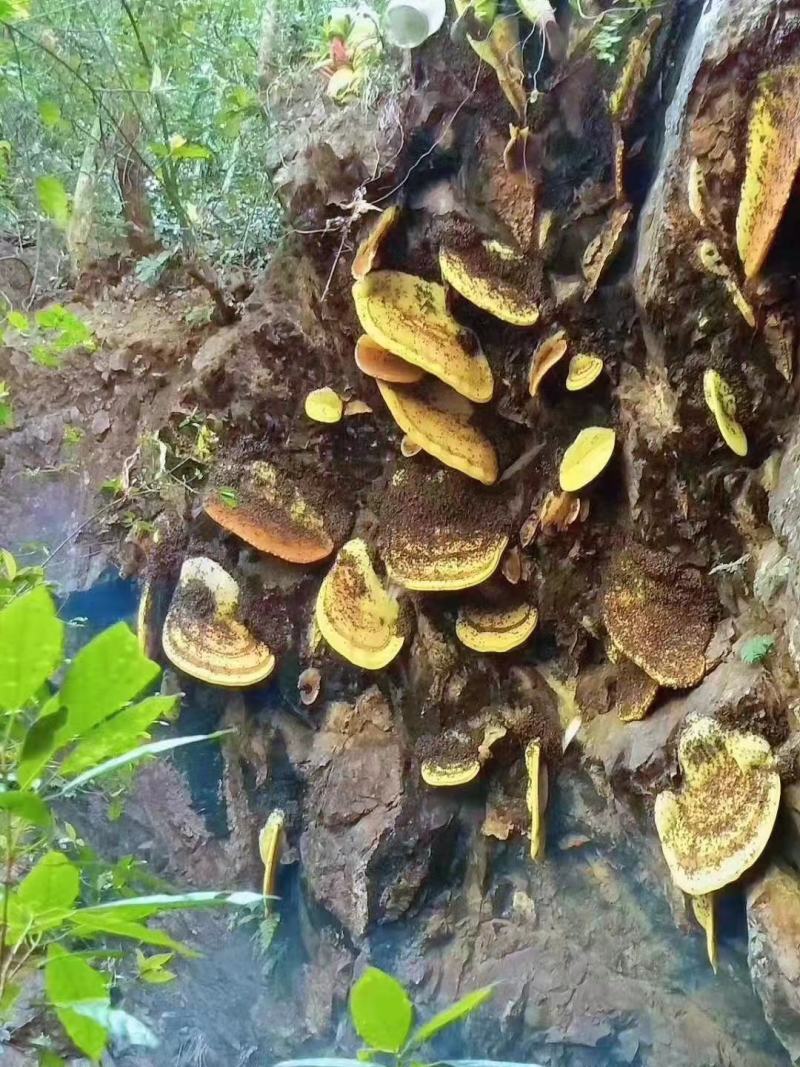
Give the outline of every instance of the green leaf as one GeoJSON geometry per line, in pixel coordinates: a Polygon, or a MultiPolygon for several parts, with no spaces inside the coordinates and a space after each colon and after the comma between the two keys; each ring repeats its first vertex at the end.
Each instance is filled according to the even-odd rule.
{"type": "Polygon", "coordinates": [[[413,1048],[429,1041],[444,1029],[464,1019],[492,997],[494,993],[494,986],[487,986],[468,994],[449,1007],[438,1013],[416,1030],[409,1042],[409,1048],[413,1048]]]}
{"type": "Polygon", "coordinates": [[[376,968],[369,967],[352,988],[350,996],[350,1014],[357,1033],[366,1044],[381,1052],[398,1053],[407,1041],[414,1020],[414,1008],[404,988],[395,978],[376,968]]]}
{"type": "Polygon", "coordinates": [[[39,586],[0,609],[0,709],[14,710],[24,706],[54,672],[63,658],[63,623],[58,619],[51,595],[44,586],[39,586]]]}
{"type": "Polygon", "coordinates": [[[61,692],[61,700],[68,710],[66,733],[72,737],[83,737],[88,730],[134,699],[155,682],[161,672],[159,666],[141,653],[137,638],[125,623],[118,623],[98,635],[78,653],[68,670],[61,692]]]}
{"type": "Polygon", "coordinates": [[[174,972],[167,969],[159,969],[161,970],[145,971],[139,974],[139,978],[146,983],[155,985],[162,984],[167,984],[175,980],[177,976],[174,972]]]}
{"type": "Polygon", "coordinates": [[[134,269],[134,275],[140,283],[149,286],[155,286],[166,269],[177,255],[178,249],[173,247],[140,259],[134,269]]]}
{"type": "Polygon", "coordinates": [[[37,1067],[66,1067],[66,1061],[49,1049],[39,1050],[37,1063],[37,1067]]]}
{"type": "Polygon", "coordinates": [[[27,315],[19,311],[11,310],[6,317],[7,324],[20,333],[25,333],[29,331],[30,327],[30,321],[27,315]]]}
{"type": "Polygon", "coordinates": [[[212,157],[212,152],[207,147],[197,144],[183,144],[170,149],[170,154],[173,159],[180,160],[204,160],[212,157]]]}
{"type": "Polygon", "coordinates": [[[196,958],[199,954],[180,943],[161,930],[148,928],[145,924],[129,918],[122,914],[111,911],[90,911],[86,909],[79,909],[70,916],[70,921],[74,926],[77,936],[86,936],[92,933],[100,933],[111,936],[133,940],[139,943],[170,949],[169,958],[176,952],[189,958],[196,958]]]}
{"type": "Polygon", "coordinates": [[[50,346],[38,344],[33,347],[31,354],[31,358],[39,365],[49,368],[56,368],[60,366],[60,359],[50,346]]]}
{"type": "Polygon", "coordinates": [[[22,991],[22,984],[10,983],[6,984],[2,997],[0,997],[0,1018],[6,1024],[10,1019],[15,1005],[19,998],[22,991]]]}
{"type": "Polygon", "coordinates": [[[78,896],[80,887],[80,873],[78,868],[60,852],[47,852],[19,884],[14,895],[15,901],[29,909],[33,913],[41,914],[53,911],[62,912],[71,908],[78,896]]]}
{"type": "Polygon", "coordinates": [[[52,944],[48,946],[48,957],[45,967],[45,988],[48,999],[53,1006],[60,1021],[74,1044],[90,1059],[98,1060],[102,1056],[107,1043],[108,1031],[106,1026],[78,1011],[109,1006],[108,979],[95,970],[83,960],[67,952],[58,945],[52,944]]]}
{"type": "Polygon", "coordinates": [[[0,22],[5,22],[12,23],[16,21],[21,21],[29,18],[29,0],[0,0],[0,22]]]}
{"type": "Polygon", "coordinates": [[[66,229],[69,222],[70,212],[68,195],[61,181],[53,176],[42,176],[36,179],[37,192],[41,208],[46,215],[51,218],[60,229],[66,229]]]}
{"type": "Polygon", "coordinates": [[[0,429],[11,429],[14,424],[14,414],[12,404],[4,400],[0,400],[0,429]]]}
{"type": "Polygon", "coordinates": [[[0,561],[5,572],[5,576],[9,581],[13,582],[18,572],[18,567],[16,559],[11,552],[3,548],[0,551],[0,561]]]}
{"type": "Polygon", "coordinates": [[[44,126],[48,128],[53,128],[59,125],[62,119],[61,109],[58,103],[49,99],[44,99],[39,102],[39,114],[44,126]]]}
{"type": "Polygon", "coordinates": [[[57,795],[69,795],[88,782],[117,768],[149,756],[159,754],[182,746],[214,739],[234,731],[227,729],[208,734],[166,739],[140,746],[89,769],[79,775],[63,787],[57,795]]]}
{"type": "Polygon", "coordinates": [[[41,828],[46,828],[51,824],[52,820],[50,809],[42,799],[34,793],[23,790],[0,793],[0,811],[10,812],[13,816],[41,828]]]}
{"type": "Polygon", "coordinates": [[[766,635],[757,635],[745,641],[740,650],[740,656],[743,662],[750,665],[761,663],[773,650],[775,646],[775,640],[772,636],[766,635]]]}
{"type": "Polygon", "coordinates": [[[17,769],[17,775],[20,786],[25,789],[38,777],[60,744],[58,738],[67,718],[67,709],[60,706],[57,697],[53,697],[43,708],[39,717],[29,728],[25,736],[17,769]]]}
{"type": "Polygon", "coordinates": [[[178,696],[153,696],[122,710],[94,728],[85,737],[66,757],[59,767],[59,775],[70,778],[100,763],[123,753],[132,747],[148,739],[148,730],[157,720],[167,720],[172,717],[179,702],[178,696]]]}
{"type": "Polygon", "coordinates": [[[235,489],[226,487],[223,487],[218,490],[218,496],[221,503],[231,509],[236,509],[239,504],[239,496],[235,489]]]}

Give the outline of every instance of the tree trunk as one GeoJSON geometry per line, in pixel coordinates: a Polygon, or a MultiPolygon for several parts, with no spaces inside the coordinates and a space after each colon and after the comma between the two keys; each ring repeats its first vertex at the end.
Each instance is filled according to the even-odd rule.
{"type": "Polygon", "coordinates": [[[139,257],[149,255],[158,248],[159,243],[156,237],[152,213],[146,186],[146,172],[133,148],[138,142],[141,132],[141,125],[139,117],[127,112],[120,125],[121,143],[117,153],[116,162],[117,175],[124,215],[127,225],[129,246],[134,256],[139,257]]]}
{"type": "Polygon", "coordinates": [[[258,55],[258,75],[260,88],[266,93],[274,78],[277,70],[277,64],[275,58],[280,0],[264,0],[264,6],[262,16],[259,48],[258,55]]]}
{"type": "Polygon", "coordinates": [[[97,150],[101,133],[99,115],[94,121],[83,155],[73,195],[72,211],[66,235],[66,239],[72,274],[76,280],[89,261],[89,243],[93,221],[93,213],[97,174],[97,150]]]}

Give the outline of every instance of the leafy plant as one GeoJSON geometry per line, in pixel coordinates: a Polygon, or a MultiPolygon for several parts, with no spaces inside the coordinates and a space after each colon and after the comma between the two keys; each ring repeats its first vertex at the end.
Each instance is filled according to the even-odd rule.
{"type": "MultiPolygon", "coordinates": [[[[425,1067],[420,1058],[420,1049],[443,1031],[467,1017],[493,996],[493,986],[481,988],[469,994],[415,1028],[416,1011],[404,987],[392,976],[375,967],[368,967],[351,989],[349,1007],[353,1028],[364,1043],[356,1060],[325,1058],[287,1061],[275,1067],[354,1067],[363,1062],[391,1063],[396,1067],[425,1067]]],[[[476,1066],[481,1063],[498,1067],[525,1067],[494,1061],[462,1061],[476,1066]]]]}
{"type": "Polygon", "coordinates": [[[164,272],[175,258],[178,250],[174,248],[170,248],[153,255],[144,257],[137,262],[134,272],[137,281],[144,285],[154,287],[158,284],[164,272]]]}
{"type": "Polygon", "coordinates": [[[0,380],[0,429],[9,429],[13,427],[14,420],[13,409],[8,388],[5,381],[0,380]]]}
{"type": "Polygon", "coordinates": [[[151,740],[152,729],[176,714],[178,697],[146,695],[158,679],[160,668],[144,656],[132,631],[122,622],[99,634],[67,662],[64,657],[64,627],[40,573],[24,575],[5,551],[0,558],[5,576],[0,587],[6,605],[0,611],[0,728],[4,734],[0,757],[0,854],[6,875],[0,898],[0,1005],[5,1020],[35,970],[43,971],[45,999],[74,1045],[93,1061],[101,1057],[109,1039],[152,1046],[156,1039],[144,1025],[112,1004],[113,973],[96,964],[97,950],[108,938],[137,946],[136,969],[142,980],[156,984],[173,978],[165,966],[177,955],[192,955],[191,950],[148,922],[171,909],[215,905],[264,906],[261,893],[201,892],[114,896],[114,890],[127,889],[134,869],[103,865],[61,816],[61,801],[109,773],[180,746],[208,741],[222,733],[151,740]],[[161,949],[155,956],[145,957],[141,945],[161,949]]]}
{"type": "Polygon", "coordinates": [[[44,581],[43,568],[33,565],[21,566],[11,552],[4,548],[0,548],[0,608],[23,593],[44,581]]]}
{"type": "Polygon", "coordinates": [[[97,347],[92,329],[81,318],[60,304],[54,304],[35,312],[33,319],[21,312],[12,310],[7,313],[5,320],[6,332],[0,329],[0,343],[8,343],[27,350],[36,363],[48,367],[58,367],[62,357],[69,352],[79,350],[91,352],[97,347]],[[10,338],[6,331],[11,329],[10,338]]]}
{"type": "Polygon", "coordinates": [[[69,197],[61,181],[54,176],[42,176],[37,179],[36,186],[39,200],[43,213],[51,218],[59,229],[65,230],[69,222],[70,214],[69,197]]]}
{"type": "Polygon", "coordinates": [[[621,58],[639,16],[654,9],[661,0],[615,0],[610,7],[594,18],[586,15],[582,8],[581,0],[570,0],[571,5],[579,16],[593,23],[590,40],[590,48],[601,62],[611,65],[616,64],[621,58]]]}
{"type": "Polygon", "coordinates": [[[740,655],[743,662],[747,664],[757,664],[762,663],[773,650],[775,646],[775,639],[768,635],[756,635],[745,641],[740,650],[740,655]]]}

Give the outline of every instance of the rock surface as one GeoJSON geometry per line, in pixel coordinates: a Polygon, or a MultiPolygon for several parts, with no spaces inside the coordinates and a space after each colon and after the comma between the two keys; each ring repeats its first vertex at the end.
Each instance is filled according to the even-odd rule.
{"type": "Polygon", "coordinates": [[[334,915],[355,940],[362,937],[375,922],[395,920],[406,913],[426,880],[436,848],[452,816],[444,802],[420,798],[415,776],[408,773],[408,758],[389,706],[376,687],[363,693],[353,706],[341,703],[330,704],[314,740],[306,763],[300,766],[307,782],[305,829],[299,843],[303,877],[312,897],[334,915]]]}
{"type": "Polygon", "coordinates": [[[763,1004],[766,1017],[795,1064],[800,1058],[800,882],[796,873],[772,865],[751,887],[747,895],[748,958],[754,986],[763,1004]]]}

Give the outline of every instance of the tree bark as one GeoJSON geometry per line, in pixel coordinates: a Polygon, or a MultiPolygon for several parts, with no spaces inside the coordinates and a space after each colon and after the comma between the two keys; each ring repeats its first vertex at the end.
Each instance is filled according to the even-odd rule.
{"type": "Polygon", "coordinates": [[[137,116],[127,112],[122,119],[120,126],[122,141],[117,153],[116,162],[117,175],[124,215],[127,225],[129,246],[135,257],[150,255],[160,245],[155,234],[153,217],[146,185],[146,171],[130,147],[138,142],[141,132],[141,123],[137,116]]]}
{"type": "Polygon", "coordinates": [[[91,235],[97,174],[97,149],[101,134],[99,115],[94,121],[83,155],[73,195],[72,211],[66,235],[66,239],[72,274],[77,279],[87,264],[89,257],[89,243],[91,235]]]}

